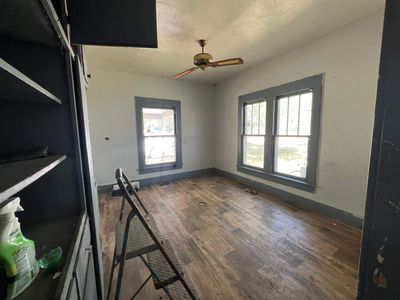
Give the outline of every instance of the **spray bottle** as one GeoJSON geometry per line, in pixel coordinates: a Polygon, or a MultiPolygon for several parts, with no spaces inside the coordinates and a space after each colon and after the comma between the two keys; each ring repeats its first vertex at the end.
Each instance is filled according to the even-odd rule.
{"type": "Polygon", "coordinates": [[[34,242],[24,237],[20,229],[20,224],[17,217],[15,216],[15,212],[23,210],[20,204],[20,197],[15,197],[7,204],[0,208],[0,275],[1,279],[0,298],[13,299],[21,293],[33,282],[37,275],[39,270],[36,258],[34,242]]]}

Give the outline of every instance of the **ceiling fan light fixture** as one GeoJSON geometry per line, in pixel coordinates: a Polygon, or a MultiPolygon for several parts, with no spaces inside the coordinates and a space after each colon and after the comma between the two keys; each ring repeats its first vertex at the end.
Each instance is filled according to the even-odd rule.
{"type": "Polygon", "coordinates": [[[194,63],[194,64],[202,69],[206,67],[207,67],[208,64],[212,63],[213,59],[213,57],[208,53],[199,53],[195,55],[193,59],[194,63]]]}
{"type": "Polygon", "coordinates": [[[219,67],[236,65],[243,64],[243,59],[239,58],[235,58],[217,61],[215,63],[211,54],[207,53],[204,52],[204,48],[207,43],[207,41],[203,39],[200,40],[198,40],[198,42],[202,49],[202,52],[195,55],[193,59],[194,64],[196,67],[186,70],[174,76],[173,79],[177,79],[187,75],[198,69],[205,71],[210,67],[219,67]]]}

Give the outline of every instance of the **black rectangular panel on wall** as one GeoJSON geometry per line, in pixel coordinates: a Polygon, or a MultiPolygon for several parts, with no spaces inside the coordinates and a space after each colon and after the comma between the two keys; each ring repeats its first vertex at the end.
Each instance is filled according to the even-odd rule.
{"type": "Polygon", "coordinates": [[[71,41],[75,44],[89,45],[122,46],[157,48],[156,6],[156,0],[117,0],[113,1],[107,0],[68,0],[68,10],[71,29],[71,41]]]}
{"type": "Polygon", "coordinates": [[[400,299],[400,166],[400,87],[399,83],[400,65],[400,0],[387,0],[386,4],[382,44],[375,118],[367,196],[363,234],[363,241],[360,264],[358,299],[400,299]]]}

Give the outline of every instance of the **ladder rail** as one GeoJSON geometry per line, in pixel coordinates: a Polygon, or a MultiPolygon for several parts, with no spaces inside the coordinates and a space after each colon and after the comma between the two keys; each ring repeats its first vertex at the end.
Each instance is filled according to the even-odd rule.
{"type": "MultiPolygon", "coordinates": [[[[138,195],[135,188],[132,185],[129,179],[126,175],[121,168],[118,168],[115,174],[116,178],[120,178],[124,180],[125,181],[124,188],[123,188],[118,184],[120,188],[123,192],[126,190],[130,196],[132,193],[136,199],[141,207],[145,213],[145,214],[149,214],[149,212],[143,202],[138,195]]],[[[132,209],[137,209],[137,207],[134,202],[134,200],[130,197],[129,197],[131,201],[127,200],[130,205],[132,209]]]]}
{"type": "MultiPolygon", "coordinates": [[[[120,167],[116,172],[116,176],[117,182],[119,186],[122,191],[124,196],[130,205],[133,212],[137,214],[137,216],[155,243],[157,247],[163,255],[170,266],[192,299],[196,299],[196,298],[191,289],[186,282],[172,261],[162,245],[152,230],[142,213],[138,208],[134,202],[123,181],[127,179],[126,175],[124,173],[120,167]]],[[[134,194],[137,198],[139,198],[135,190],[134,194]]],[[[131,185],[128,179],[128,185],[132,186],[131,185]]]]}
{"type": "Polygon", "coordinates": [[[120,292],[122,285],[123,274],[125,265],[126,257],[127,244],[129,237],[129,232],[130,224],[135,214],[133,210],[129,213],[127,219],[124,232],[124,236],[121,255],[122,258],[120,262],[120,266],[118,272],[117,284],[115,298],[117,300],[119,300],[120,296],[120,292]]]}

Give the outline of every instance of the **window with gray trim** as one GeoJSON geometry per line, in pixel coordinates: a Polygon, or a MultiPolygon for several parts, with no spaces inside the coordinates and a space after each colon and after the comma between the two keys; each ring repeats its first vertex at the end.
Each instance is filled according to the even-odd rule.
{"type": "Polygon", "coordinates": [[[318,156],[318,139],[320,123],[320,112],[323,74],[320,74],[282,85],[245,95],[239,96],[239,122],[238,171],[308,191],[314,191],[316,183],[316,171],[318,156]]]}
{"type": "Polygon", "coordinates": [[[264,155],[265,133],[266,107],[266,99],[260,99],[255,102],[249,103],[244,104],[243,108],[244,110],[244,119],[243,142],[243,164],[249,166],[257,168],[262,169],[264,165],[264,155]]]}
{"type": "Polygon", "coordinates": [[[139,173],[145,173],[182,168],[181,136],[181,130],[180,101],[139,97],[135,97],[136,109],[136,116],[139,160],[139,173]]]}

